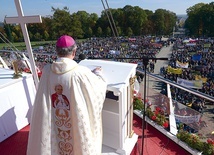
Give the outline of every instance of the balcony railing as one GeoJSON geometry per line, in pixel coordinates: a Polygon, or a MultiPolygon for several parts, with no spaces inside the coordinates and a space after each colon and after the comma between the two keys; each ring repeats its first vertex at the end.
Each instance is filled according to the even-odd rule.
{"type": "MultiPolygon", "coordinates": [[[[180,129],[185,130],[190,133],[194,133],[194,134],[198,135],[202,142],[208,139],[214,139],[214,120],[213,122],[214,114],[214,97],[207,94],[203,93],[198,90],[185,87],[174,82],[170,80],[166,79],[159,75],[153,74],[146,72],[146,85],[142,81],[141,85],[140,94],[147,94],[141,98],[144,98],[149,102],[153,110],[157,107],[161,108],[164,112],[169,120],[169,128],[167,129],[160,128],[158,129],[164,131],[166,135],[167,135],[176,142],[178,143],[178,138],[177,140],[176,135],[180,129]],[[203,102],[205,107],[201,109],[196,110],[192,105],[203,104],[198,102],[203,102]],[[181,96],[177,95],[181,93],[181,96]]],[[[137,70],[138,73],[145,74],[143,70],[137,70]]],[[[153,122],[146,117],[147,122],[153,122]]],[[[189,151],[185,145],[185,147],[189,152],[193,153],[191,149],[189,151]]],[[[183,143],[179,145],[184,145],[183,143]]]]}

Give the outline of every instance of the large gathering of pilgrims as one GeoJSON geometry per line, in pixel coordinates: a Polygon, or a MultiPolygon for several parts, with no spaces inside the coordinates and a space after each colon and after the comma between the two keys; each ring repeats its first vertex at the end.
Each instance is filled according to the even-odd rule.
{"type": "MultiPolygon", "coordinates": [[[[137,70],[143,70],[144,68],[141,57],[147,57],[151,59],[147,68],[148,72],[153,72],[154,70],[156,61],[152,60],[161,49],[163,47],[169,46],[173,46],[171,55],[168,62],[168,66],[163,66],[160,70],[160,75],[169,80],[176,82],[178,78],[189,80],[194,80],[203,79],[202,88],[196,90],[211,96],[214,96],[214,39],[210,38],[202,39],[194,39],[180,38],[162,39],[162,37],[145,37],[137,37],[127,38],[123,37],[115,38],[112,37],[108,38],[92,38],[82,41],[77,41],[77,45],[78,47],[75,60],[78,62],[81,60],[80,55],[84,55],[84,58],[95,58],[108,59],[114,61],[126,62],[131,63],[137,63],[138,65],[137,70]],[[175,71],[179,69],[179,73],[171,72],[167,69],[170,67],[175,71]]],[[[206,104],[210,104],[209,101],[195,95],[191,93],[186,92],[178,88],[175,88],[171,90],[172,92],[172,98],[177,101],[190,107],[202,113],[204,108],[206,108],[206,104]]],[[[55,51],[55,41],[44,46],[33,49],[34,58],[37,66],[40,70],[48,63],[51,63],[56,60],[57,57],[55,51]]],[[[6,48],[1,49],[6,51],[2,53],[4,58],[5,57],[9,60],[11,56],[11,52],[5,52],[9,49],[5,47],[6,48]]],[[[140,83],[143,78],[143,74],[137,74],[138,80],[140,83]]],[[[19,52],[21,52],[28,56],[27,51],[24,50],[19,52]]],[[[163,85],[163,91],[166,87],[165,85],[163,85]]]]}

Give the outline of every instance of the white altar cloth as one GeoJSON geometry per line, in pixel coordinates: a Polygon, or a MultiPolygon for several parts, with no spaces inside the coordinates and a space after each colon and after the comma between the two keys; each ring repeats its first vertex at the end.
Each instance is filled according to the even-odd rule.
{"type": "Polygon", "coordinates": [[[125,84],[129,83],[129,79],[133,71],[134,73],[137,66],[137,64],[124,63],[120,62],[109,61],[99,60],[82,60],[79,64],[87,67],[91,69],[92,70],[96,68],[97,67],[101,67],[102,69],[103,76],[106,80],[107,84],[107,90],[110,91],[114,92],[114,94],[118,96],[125,84]]]}
{"type": "Polygon", "coordinates": [[[13,75],[14,71],[13,70],[0,68],[0,108],[0,142],[1,142],[24,127],[29,124],[31,113],[32,108],[36,92],[35,86],[32,75],[31,74],[23,73],[21,78],[15,79],[13,79],[13,75]]]}

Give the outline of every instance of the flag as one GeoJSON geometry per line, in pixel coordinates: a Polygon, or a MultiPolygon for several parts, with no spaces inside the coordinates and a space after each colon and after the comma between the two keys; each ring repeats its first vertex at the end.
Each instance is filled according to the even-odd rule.
{"type": "Polygon", "coordinates": [[[182,74],[182,69],[180,68],[173,68],[170,66],[168,66],[167,71],[168,72],[175,74],[182,74]]]}
{"type": "Polygon", "coordinates": [[[206,77],[202,77],[199,75],[195,75],[195,80],[202,80],[203,83],[206,83],[207,82],[207,78],[206,77]]]}
{"type": "Polygon", "coordinates": [[[183,68],[188,68],[189,63],[182,63],[178,61],[176,61],[176,67],[183,68]]]}
{"type": "Polygon", "coordinates": [[[205,45],[204,43],[204,48],[210,48],[211,47],[211,43],[206,43],[205,45]]]}
{"type": "Polygon", "coordinates": [[[203,56],[199,54],[195,54],[192,56],[192,60],[196,61],[200,61],[202,57],[203,56]]]}

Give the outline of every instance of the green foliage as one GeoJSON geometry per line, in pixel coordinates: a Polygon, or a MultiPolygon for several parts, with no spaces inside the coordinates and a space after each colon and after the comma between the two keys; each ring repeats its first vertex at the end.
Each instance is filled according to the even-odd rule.
{"type": "MultiPolygon", "coordinates": [[[[89,14],[85,11],[80,11],[71,14],[67,6],[62,9],[52,7],[53,16],[49,17],[42,17],[42,23],[27,24],[29,34],[31,41],[51,40],[55,40],[61,35],[65,34],[72,35],[76,39],[88,38],[96,36],[99,37],[110,37],[114,35],[112,29],[112,25],[116,27],[116,36],[139,36],[143,34],[156,34],[156,31],[170,34],[172,28],[175,24],[175,20],[176,16],[170,12],[165,10],[161,11],[167,20],[166,22],[164,17],[157,21],[162,24],[156,27],[154,27],[156,21],[152,20],[151,16],[159,16],[160,13],[158,12],[154,14],[152,11],[144,10],[138,6],[132,6],[128,5],[123,8],[114,9],[110,9],[112,19],[110,19],[111,23],[110,25],[109,18],[104,10],[99,18],[96,13],[89,14]]],[[[10,41],[19,42],[23,41],[22,33],[19,25],[5,25],[4,33],[10,41]]]]}
{"type": "Polygon", "coordinates": [[[176,19],[176,15],[173,13],[163,9],[160,9],[156,10],[154,14],[152,16],[152,18],[151,16],[153,22],[156,33],[156,34],[161,35],[165,34],[165,35],[169,34],[173,31],[173,27],[175,26],[176,19]]]}
{"type": "MultiPolygon", "coordinates": [[[[38,48],[40,46],[44,46],[50,43],[54,43],[54,45],[56,41],[39,41],[35,42],[36,41],[32,42],[31,43],[32,48],[38,48]]],[[[17,42],[12,44],[19,50],[27,49],[26,48],[25,42],[17,42]]],[[[4,43],[0,43],[0,50],[7,46],[8,45],[4,43]]]]}
{"type": "Polygon", "coordinates": [[[68,8],[64,7],[62,10],[53,8],[51,9],[54,11],[52,19],[52,29],[55,33],[56,31],[57,36],[56,36],[57,38],[62,35],[64,34],[68,34],[72,29],[75,25],[76,26],[74,22],[73,24],[71,18],[68,8]]]}
{"type": "MultiPolygon", "coordinates": [[[[65,34],[72,35],[76,39],[88,38],[96,36],[101,37],[113,36],[112,25],[116,27],[116,36],[126,36],[155,35],[170,35],[176,25],[177,18],[175,13],[164,9],[157,9],[154,13],[150,10],[144,10],[138,6],[134,6],[126,5],[125,7],[116,9],[110,9],[111,13],[111,20],[109,17],[109,11],[107,11],[108,15],[107,17],[106,11],[102,11],[100,18],[96,13],[89,14],[85,11],[80,11],[71,14],[67,6],[62,9],[52,7],[53,17],[42,17],[42,23],[32,24],[27,24],[28,29],[31,41],[51,40],[55,40],[61,35],[65,34]],[[110,25],[109,19],[112,23],[110,25]]],[[[188,17],[186,21],[185,27],[189,29],[190,34],[195,35],[207,35],[214,36],[214,26],[213,21],[214,3],[206,4],[200,3],[187,9],[188,17]]],[[[9,25],[5,24],[3,32],[6,36],[11,42],[19,42],[23,41],[22,33],[19,25],[9,25]]]]}
{"type": "Polygon", "coordinates": [[[212,144],[208,144],[210,143],[203,142],[203,155],[213,155],[214,153],[214,145],[212,144]]]}
{"type": "Polygon", "coordinates": [[[12,43],[14,40],[12,39],[14,39],[12,35],[11,28],[11,26],[10,25],[5,23],[4,25],[4,29],[7,36],[8,36],[8,41],[9,39],[12,43]]]}
{"type": "Polygon", "coordinates": [[[143,111],[144,107],[143,105],[144,105],[141,98],[138,97],[134,97],[133,101],[134,109],[135,110],[143,111]]]}
{"type": "Polygon", "coordinates": [[[199,3],[193,6],[188,8],[187,11],[188,17],[186,21],[185,26],[189,31],[190,35],[193,35],[198,37],[201,36],[211,36],[211,38],[214,34],[214,23],[213,25],[214,18],[213,13],[214,15],[214,4],[213,2],[209,4],[201,3],[199,3]]]}
{"type": "Polygon", "coordinates": [[[213,143],[209,143],[201,141],[198,135],[194,134],[192,134],[184,130],[179,130],[179,131],[176,136],[177,136],[177,138],[184,142],[189,146],[194,149],[198,150],[198,151],[202,152],[203,155],[213,155],[214,153],[214,145],[213,143]]]}
{"type": "Polygon", "coordinates": [[[162,110],[158,107],[155,108],[155,112],[154,110],[153,112],[150,106],[146,108],[146,114],[150,119],[154,121],[159,125],[165,127],[163,128],[168,128],[169,124],[169,122],[165,116],[164,111],[162,110]]]}

